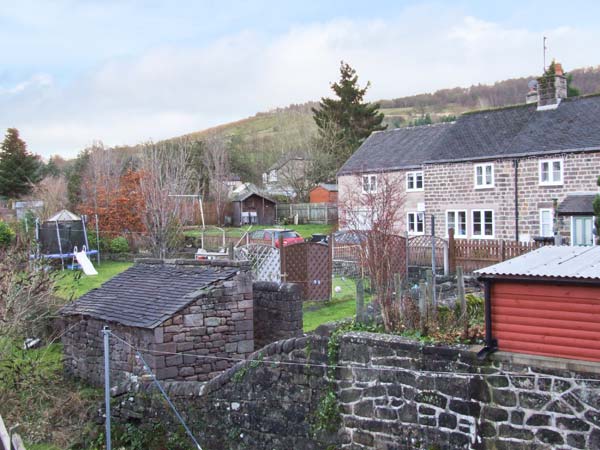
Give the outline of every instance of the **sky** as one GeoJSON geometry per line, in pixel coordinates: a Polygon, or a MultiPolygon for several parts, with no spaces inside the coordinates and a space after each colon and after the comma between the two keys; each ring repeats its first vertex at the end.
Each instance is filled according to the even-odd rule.
{"type": "Polygon", "coordinates": [[[31,151],[46,157],[56,154],[69,158],[98,140],[109,146],[126,145],[172,137],[247,117],[258,112],[331,95],[329,84],[337,79],[341,59],[355,67],[361,82],[371,81],[368,100],[393,98],[445,88],[492,82],[508,78],[542,74],[542,36],[548,36],[548,59],[556,58],[566,69],[600,65],[600,1],[542,1],[419,1],[381,0],[374,2],[347,0],[160,1],[106,0],[50,1],[0,0],[0,132],[16,126],[31,151]]]}

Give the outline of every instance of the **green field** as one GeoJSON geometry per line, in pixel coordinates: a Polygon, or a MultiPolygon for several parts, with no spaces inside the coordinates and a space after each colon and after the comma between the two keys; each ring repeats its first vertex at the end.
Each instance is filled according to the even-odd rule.
{"type": "MultiPolygon", "coordinates": [[[[283,228],[295,230],[304,238],[309,238],[314,234],[327,234],[331,233],[333,229],[332,225],[314,224],[307,224],[303,225],[294,225],[284,226],[262,225],[252,226],[250,232],[257,230],[268,228],[283,228]]],[[[227,236],[234,237],[242,237],[248,228],[226,227],[222,229],[225,230],[227,236]]],[[[220,236],[222,234],[221,230],[215,227],[206,228],[205,235],[216,235],[220,236]]],[[[188,230],[183,233],[187,236],[194,237],[199,237],[201,234],[200,226],[197,230],[188,230]]]]}
{"type": "MultiPolygon", "coordinates": [[[[347,318],[356,316],[356,285],[354,280],[341,277],[335,277],[332,282],[332,297],[330,302],[308,302],[304,304],[303,324],[303,328],[306,333],[312,331],[322,324],[347,318]],[[335,287],[340,287],[341,291],[336,294],[335,287]]],[[[370,302],[370,296],[367,291],[365,294],[365,302],[370,302]]]]}
{"type": "Polygon", "coordinates": [[[66,300],[79,298],[79,297],[92,289],[96,288],[116,275],[130,267],[133,264],[130,262],[102,261],[100,265],[95,265],[98,275],[94,276],[86,276],[83,272],[78,270],[72,271],[68,270],[62,271],[56,273],[56,294],[60,297],[66,300]]]}

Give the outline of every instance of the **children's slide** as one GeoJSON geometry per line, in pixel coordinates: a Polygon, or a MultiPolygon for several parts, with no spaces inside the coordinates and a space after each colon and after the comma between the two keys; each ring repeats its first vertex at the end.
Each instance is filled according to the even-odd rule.
{"type": "Polygon", "coordinates": [[[98,275],[98,273],[91,262],[87,255],[85,251],[85,246],[84,250],[80,252],[75,251],[75,258],[85,274],[89,276],[94,275],[98,275]]]}

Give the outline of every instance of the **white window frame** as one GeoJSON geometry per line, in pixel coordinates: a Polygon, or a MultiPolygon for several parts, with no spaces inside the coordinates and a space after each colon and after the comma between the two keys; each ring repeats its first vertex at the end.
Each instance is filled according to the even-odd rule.
{"type": "Polygon", "coordinates": [[[493,209],[475,209],[471,211],[471,232],[472,238],[477,239],[494,239],[495,233],[495,215],[493,209]],[[492,235],[485,235],[485,212],[491,212],[492,216],[492,235]],[[475,213],[481,213],[481,234],[475,234],[475,223],[476,225],[475,217],[475,213]]]}
{"type": "Polygon", "coordinates": [[[483,163],[481,164],[475,164],[474,169],[474,185],[475,189],[485,189],[494,188],[495,182],[495,178],[494,163],[483,163]],[[487,167],[491,167],[491,182],[489,185],[486,181],[486,171],[487,167]],[[482,184],[478,184],[478,178],[477,173],[479,167],[482,171],[482,184]]]}
{"type": "Polygon", "coordinates": [[[362,192],[363,194],[372,193],[377,193],[377,175],[375,174],[369,174],[365,175],[362,175],[362,192]],[[365,180],[367,180],[366,182],[365,184],[365,180]]]}
{"type": "Polygon", "coordinates": [[[406,191],[411,192],[424,191],[424,171],[413,171],[411,172],[407,172],[406,177],[406,191]],[[417,187],[417,179],[420,175],[421,181],[421,188],[417,187]],[[408,187],[411,180],[413,184],[413,187],[408,187]]]}
{"type": "Polygon", "coordinates": [[[551,159],[547,159],[539,160],[538,172],[539,182],[539,186],[562,186],[564,183],[564,160],[561,158],[555,158],[551,159]],[[560,164],[560,180],[556,180],[552,179],[553,172],[552,167],[556,161],[560,164]],[[548,164],[549,174],[549,181],[543,181],[542,176],[543,171],[542,168],[544,164],[548,164]]]}
{"type": "Polygon", "coordinates": [[[425,217],[424,212],[414,211],[408,211],[407,214],[406,229],[409,235],[424,235],[425,231],[425,217]],[[422,231],[418,231],[418,224],[417,217],[421,215],[422,221],[422,231]],[[410,231],[411,215],[415,216],[414,217],[414,227],[415,231],[410,231]]]}
{"type": "Polygon", "coordinates": [[[553,237],[554,235],[553,231],[554,227],[554,210],[551,208],[540,208],[539,211],[539,232],[541,237],[553,237]],[[543,213],[544,213],[549,211],[550,215],[550,234],[546,235],[543,232],[543,213]]]}
{"type": "Polygon", "coordinates": [[[468,215],[467,210],[463,209],[454,209],[452,210],[446,210],[445,214],[446,224],[446,237],[450,236],[449,235],[449,224],[448,215],[451,213],[455,214],[455,224],[454,231],[455,229],[454,238],[467,238],[468,232],[468,215]],[[459,234],[459,230],[457,226],[456,227],[457,222],[456,222],[459,213],[464,213],[465,221],[465,234],[459,234]]]}

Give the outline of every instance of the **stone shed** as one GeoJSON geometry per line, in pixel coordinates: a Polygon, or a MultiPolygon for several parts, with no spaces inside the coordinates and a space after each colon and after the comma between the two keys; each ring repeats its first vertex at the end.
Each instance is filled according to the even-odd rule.
{"type": "MultiPolygon", "coordinates": [[[[113,333],[142,351],[144,357],[159,380],[178,380],[205,381],[235,364],[235,359],[244,358],[254,351],[253,298],[252,278],[247,263],[226,261],[154,260],[141,260],[127,270],[62,309],[64,360],[67,373],[97,385],[103,383],[103,345],[102,328],[107,325],[113,333]]],[[[143,372],[133,349],[112,336],[110,342],[111,375],[117,384],[143,372]]]]}

